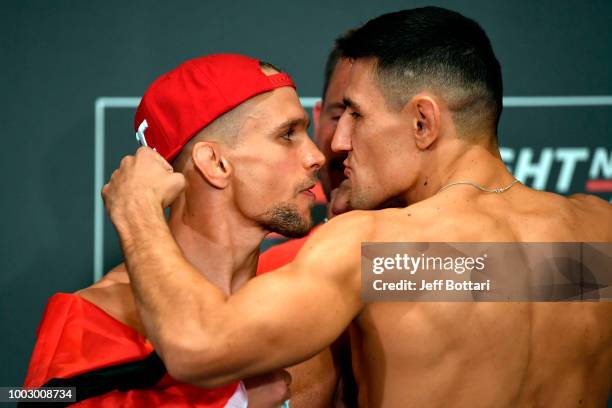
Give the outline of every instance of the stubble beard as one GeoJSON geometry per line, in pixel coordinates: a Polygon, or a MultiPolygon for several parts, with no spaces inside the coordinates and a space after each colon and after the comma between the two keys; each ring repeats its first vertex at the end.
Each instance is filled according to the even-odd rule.
{"type": "Polygon", "coordinates": [[[310,216],[306,217],[301,216],[296,206],[288,203],[281,203],[266,211],[261,217],[259,223],[265,229],[277,233],[290,238],[300,238],[306,236],[312,227],[312,220],[310,216]]]}
{"type": "Polygon", "coordinates": [[[356,190],[358,189],[353,188],[353,182],[351,179],[351,192],[349,200],[350,207],[355,210],[371,210],[376,208],[376,203],[372,202],[371,194],[368,188],[356,190]]]}

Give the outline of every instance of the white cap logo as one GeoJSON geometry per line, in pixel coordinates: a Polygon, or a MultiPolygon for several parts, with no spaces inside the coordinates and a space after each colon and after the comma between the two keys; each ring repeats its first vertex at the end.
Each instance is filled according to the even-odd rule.
{"type": "Polygon", "coordinates": [[[136,139],[139,146],[148,146],[144,133],[148,126],[146,119],[139,125],[138,130],[136,133],[136,139]]]}

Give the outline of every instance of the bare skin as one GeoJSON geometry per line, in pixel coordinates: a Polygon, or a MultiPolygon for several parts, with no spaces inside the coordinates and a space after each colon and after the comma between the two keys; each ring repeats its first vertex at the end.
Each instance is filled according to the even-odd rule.
{"type": "Polygon", "coordinates": [[[315,233],[292,263],[274,272],[249,281],[241,290],[228,297],[204,279],[179,253],[162,217],[161,204],[172,200],[173,190],[158,187],[171,177],[167,165],[153,152],[144,148],[124,163],[103,192],[108,211],[120,235],[139,309],[146,329],[172,374],[184,381],[211,386],[305,360],[333,342],[352,320],[356,324],[351,334],[354,368],[359,387],[359,404],[364,407],[479,406],[511,407],[522,406],[603,406],[610,392],[612,373],[612,305],[608,303],[387,303],[364,304],[360,297],[360,242],[584,242],[612,242],[612,210],[610,204],[590,196],[563,197],[517,185],[503,194],[486,194],[469,186],[456,186],[437,194],[442,185],[465,179],[490,187],[506,186],[514,180],[504,165],[492,137],[475,135],[470,143],[460,137],[446,103],[430,91],[416,94],[400,113],[386,111],[382,94],[376,88],[371,61],[356,61],[345,97],[349,109],[343,114],[333,139],[336,150],[348,151],[347,174],[351,182],[351,206],[370,209],[399,194],[412,206],[378,211],[353,211],[333,219],[315,233]],[[248,322],[232,317],[247,310],[252,311],[248,322]],[[180,328],[184,334],[180,340],[171,335],[180,328]],[[154,245],[139,238],[149,236],[154,245]],[[139,193],[126,199],[135,188],[139,193]]]}
{"type": "Polygon", "coordinates": [[[311,359],[295,365],[286,369],[291,375],[292,380],[291,385],[291,406],[300,407],[325,408],[334,406],[334,398],[338,383],[339,374],[339,370],[333,356],[331,348],[326,348],[311,359]]]}
{"type": "Polygon", "coordinates": [[[140,334],[146,336],[144,328],[139,317],[129,283],[129,278],[124,264],[120,264],[107,273],[103,278],[89,287],[80,290],[74,293],[94,304],[103,310],[115,319],[132,328],[140,334]]]}

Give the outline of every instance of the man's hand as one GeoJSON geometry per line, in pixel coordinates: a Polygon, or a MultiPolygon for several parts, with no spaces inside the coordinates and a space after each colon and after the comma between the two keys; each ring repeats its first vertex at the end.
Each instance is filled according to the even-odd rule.
{"type": "Polygon", "coordinates": [[[290,398],[290,392],[289,387],[291,383],[291,375],[285,370],[279,370],[272,373],[252,377],[243,381],[247,390],[249,408],[278,408],[286,400],[290,398]]]}
{"type": "MultiPolygon", "coordinates": [[[[336,216],[352,210],[353,209],[350,205],[350,201],[351,185],[349,180],[345,179],[339,186],[331,192],[331,197],[327,212],[327,218],[330,219],[336,216]]],[[[408,206],[404,198],[399,196],[391,198],[380,205],[375,209],[398,208],[402,208],[408,206]]]]}
{"type": "Polygon", "coordinates": [[[330,219],[335,216],[346,212],[351,210],[350,203],[351,184],[349,180],[345,179],[336,189],[332,190],[331,195],[330,203],[328,207],[327,218],[330,219]]]}
{"type": "Polygon", "coordinates": [[[181,173],[175,173],[171,165],[157,153],[148,147],[140,147],[134,156],[125,156],[122,160],[119,168],[112,175],[110,181],[102,188],[102,195],[107,210],[113,222],[124,220],[150,209],[159,211],[171,204],[185,187],[185,179],[181,173]]]}

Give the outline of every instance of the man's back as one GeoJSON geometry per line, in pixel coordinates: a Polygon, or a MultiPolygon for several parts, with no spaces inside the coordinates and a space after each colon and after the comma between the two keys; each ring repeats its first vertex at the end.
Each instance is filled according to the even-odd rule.
{"type": "MultiPolygon", "coordinates": [[[[537,406],[603,406],[610,392],[612,370],[612,303],[532,303],[518,302],[500,303],[393,302],[368,304],[357,317],[357,327],[352,336],[356,376],[360,385],[360,405],[369,407],[446,406],[496,407],[537,406]]],[[[592,197],[578,196],[568,199],[518,186],[503,194],[483,194],[469,186],[459,186],[405,209],[386,210],[376,213],[373,241],[402,242],[611,242],[612,210],[610,204],[592,197]]]]}

